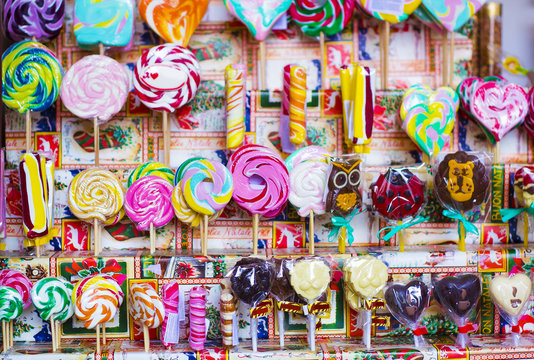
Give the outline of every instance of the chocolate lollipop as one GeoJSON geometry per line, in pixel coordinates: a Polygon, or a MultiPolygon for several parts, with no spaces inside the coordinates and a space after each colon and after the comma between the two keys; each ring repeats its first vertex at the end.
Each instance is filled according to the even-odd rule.
{"type": "MultiPolygon", "coordinates": [[[[293,266],[293,261],[286,258],[275,258],[274,261],[275,275],[271,290],[272,295],[276,300],[278,302],[286,301],[295,297],[295,292],[290,282],[290,272],[293,266]]],[[[284,348],[284,313],[279,307],[277,311],[279,333],[280,335],[280,347],[284,348]]]]}
{"type": "Polygon", "coordinates": [[[468,332],[474,330],[468,322],[471,315],[475,310],[481,294],[481,282],[479,276],[472,274],[467,274],[456,276],[448,276],[434,283],[434,296],[437,300],[447,312],[449,316],[457,325],[459,330],[456,342],[457,346],[465,347],[469,342],[468,332]]]}

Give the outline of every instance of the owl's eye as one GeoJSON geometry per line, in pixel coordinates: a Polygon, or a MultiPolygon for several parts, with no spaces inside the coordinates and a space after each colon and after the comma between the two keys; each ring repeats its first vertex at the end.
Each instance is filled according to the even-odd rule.
{"type": "Polygon", "coordinates": [[[334,181],[333,181],[336,188],[340,189],[346,186],[347,184],[347,174],[343,172],[337,172],[334,177],[334,181]]]}
{"type": "Polygon", "coordinates": [[[359,168],[355,168],[357,169],[352,170],[349,175],[349,181],[350,185],[355,186],[359,185],[360,181],[360,172],[359,168]]]}
{"type": "Polygon", "coordinates": [[[391,190],[387,190],[386,192],[386,196],[389,198],[393,197],[394,196],[394,192],[391,190]]]}

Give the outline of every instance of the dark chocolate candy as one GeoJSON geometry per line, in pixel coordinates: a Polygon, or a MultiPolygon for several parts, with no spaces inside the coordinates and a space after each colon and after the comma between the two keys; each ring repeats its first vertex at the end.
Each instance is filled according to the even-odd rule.
{"type": "Polygon", "coordinates": [[[454,276],[448,276],[438,281],[434,285],[434,296],[439,303],[449,312],[459,317],[469,316],[472,310],[477,306],[481,293],[481,282],[479,277],[473,274],[464,274],[466,275],[454,276]]]}
{"type": "Polygon", "coordinates": [[[271,293],[276,300],[281,301],[286,301],[289,299],[294,297],[295,293],[293,288],[290,282],[290,268],[292,261],[286,258],[274,258],[275,275],[271,290],[271,293]]]}
{"type": "Polygon", "coordinates": [[[480,206],[488,197],[490,190],[490,180],[486,170],[484,160],[476,155],[470,154],[463,151],[449,154],[440,162],[435,178],[435,190],[443,206],[458,211],[468,211],[476,206],[480,206]]]}
{"type": "Polygon", "coordinates": [[[388,308],[393,315],[402,323],[406,325],[416,324],[428,303],[429,297],[429,293],[427,285],[421,281],[417,280],[414,280],[405,285],[399,284],[390,285],[385,293],[385,300],[388,308]]]}
{"type": "Polygon", "coordinates": [[[274,270],[272,265],[263,259],[248,257],[247,258],[243,258],[237,262],[234,268],[230,279],[232,291],[242,301],[250,306],[254,306],[267,297],[270,291],[274,277],[274,270]]]}
{"type": "Polygon", "coordinates": [[[360,173],[361,159],[333,159],[331,162],[331,167],[328,178],[326,204],[326,211],[340,217],[345,217],[349,215],[356,209],[361,207],[362,196],[359,189],[361,178],[360,173]]]}

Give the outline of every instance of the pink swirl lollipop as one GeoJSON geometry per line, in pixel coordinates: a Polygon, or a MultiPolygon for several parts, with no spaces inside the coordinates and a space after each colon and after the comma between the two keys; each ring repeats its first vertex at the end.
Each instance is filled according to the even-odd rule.
{"type": "Polygon", "coordinates": [[[136,180],[127,190],[124,208],[129,218],[136,224],[136,228],[142,231],[149,230],[151,224],[155,227],[161,227],[169,223],[173,217],[174,213],[171,201],[173,186],[167,181],[157,176],[149,175],[136,180]]]}
{"type": "Polygon", "coordinates": [[[204,349],[204,345],[206,337],[205,318],[206,320],[206,303],[207,293],[203,286],[194,286],[190,292],[190,332],[189,343],[192,349],[198,351],[204,349]]]}
{"type": "Polygon", "coordinates": [[[33,285],[26,275],[16,270],[5,269],[0,272],[0,286],[5,286],[10,287],[14,289],[21,295],[23,302],[23,307],[24,309],[28,308],[31,303],[31,289],[33,285]]]}
{"type": "Polygon", "coordinates": [[[195,96],[200,81],[199,64],[192,52],[181,46],[173,44],[164,44],[155,47],[146,52],[140,57],[134,70],[134,75],[133,82],[136,93],[142,102],[151,109],[156,110],[172,112],[189,102],[195,96]]]}
{"type": "Polygon", "coordinates": [[[289,192],[289,177],[287,169],[281,157],[272,150],[266,147],[258,145],[245,145],[238,149],[230,158],[227,166],[232,174],[234,185],[233,199],[243,208],[253,214],[263,215],[268,218],[278,215],[283,209],[288,198],[289,192]]]}
{"type": "Polygon", "coordinates": [[[67,72],[63,79],[61,87],[61,98],[65,106],[75,115],[81,118],[88,119],[92,119],[96,117],[101,122],[107,121],[122,108],[126,101],[129,88],[129,76],[123,66],[113,59],[102,55],[91,55],[83,58],[72,66],[67,72]]]}
{"type": "Polygon", "coordinates": [[[160,332],[160,339],[165,347],[169,347],[178,343],[179,339],[176,329],[178,326],[178,320],[179,285],[176,281],[162,286],[162,300],[165,310],[165,315],[160,332]]]}

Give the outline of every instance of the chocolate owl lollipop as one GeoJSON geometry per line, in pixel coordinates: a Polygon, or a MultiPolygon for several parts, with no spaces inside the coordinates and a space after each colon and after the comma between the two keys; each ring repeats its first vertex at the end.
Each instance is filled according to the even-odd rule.
{"type": "Polygon", "coordinates": [[[468,333],[476,330],[469,320],[476,308],[481,294],[481,282],[479,276],[472,274],[465,274],[457,276],[447,276],[433,283],[434,289],[434,296],[437,301],[446,311],[448,315],[458,327],[458,333],[456,343],[459,347],[464,347],[468,345],[469,341],[468,333]]]}

